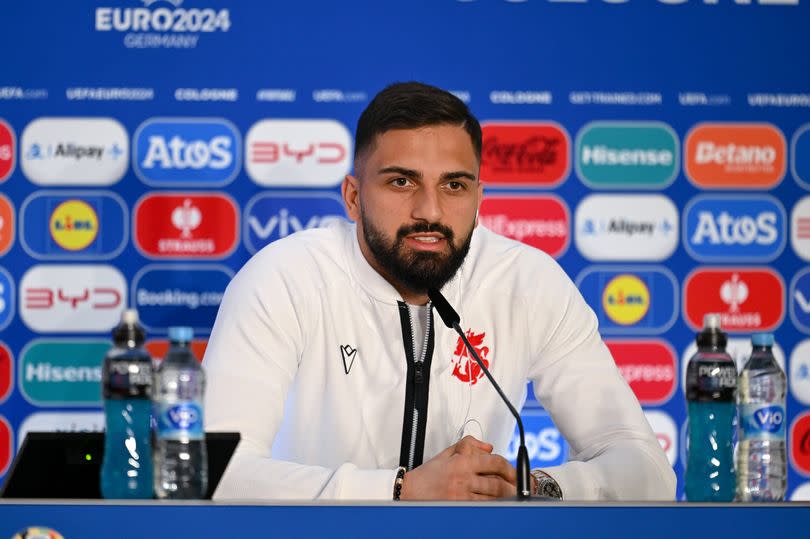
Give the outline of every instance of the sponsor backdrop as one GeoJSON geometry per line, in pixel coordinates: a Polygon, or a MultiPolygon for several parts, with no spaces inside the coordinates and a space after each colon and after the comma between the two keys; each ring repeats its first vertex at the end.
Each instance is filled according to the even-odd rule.
{"type": "MultiPolygon", "coordinates": [[[[479,220],[485,226],[549,253],[564,267],[597,314],[604,337],[680,478],[683,474],[685,418],[683,372],[704,313],[720,312],[739,366],[744,363],[752,331],[775,331],[778,357],[788,374],[789,497],[810,499],[810,71],[809,0],[436,0],[429,2],[226,2],[222,0],[7,1],[0,19],[0,45],[6,53],[0,78],[0,483],[26,432],[33,430],[97,430],[103,427],[98,380],[110,330],[128,304],[139,309],[155,358],[165,353],[167,326],[186,323],[196,329],[195,351],[201,356],[227,282],[254,252],[286,235],[346,217],[338,194],[341,178],[352,169],[354,122],[371,97],[391,81],[417,79],[447,88],[467,102],[484,126],[482,178],[488,189],[479,220]]],[[[531,396],[524,406],[529,449],[534,465],[556,465],[571,457],[570,447],[531,396]]]]}

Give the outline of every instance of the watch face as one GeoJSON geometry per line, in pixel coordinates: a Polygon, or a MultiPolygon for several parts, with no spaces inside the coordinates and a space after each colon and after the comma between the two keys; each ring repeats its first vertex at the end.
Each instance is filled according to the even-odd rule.
{"type": "Polygon", "coordinates": [[[562,497],[561,489],[553,479],[548,478],[544,478],[541,482],[539,490],[541,495],[546,497],[553,498],[561,499],[562,497]]]}

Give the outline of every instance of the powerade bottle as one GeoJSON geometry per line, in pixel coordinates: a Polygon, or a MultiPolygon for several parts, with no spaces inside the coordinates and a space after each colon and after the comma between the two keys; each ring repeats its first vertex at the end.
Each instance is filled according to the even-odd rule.
{"type": "Polygon", "coordinates": [[[786,376],[772,354],[774,338],[769,332],[752,335],[752,354],[738,377],[738,397],[740,420],[740,438],[737,457],[737,499],[741,501],[780,501],[784,499],[787,483],[786,471],[785,416],[786,376]]]}
{"type": "Polygon", "coordinates": [[[188,347],[194,335],[191,327],[169,327],[170,348],[156,371],[154,394],[154,411],[156,418],[155,478],[154,487],[157,498],[182,499],[200,499],[205,496],[208,482],[206,449],[203,424],[203,397],[205,386],[205,376],[200,363],[188,347]]]}
{"type": "Polygon", "coordinates": [[[123,311],[121,323],[112,330],[113,345],[105,357],[102,369],[102,388],[106,426],[104,452],[100,478],[101,493],[104,498],[149,499],[153,498],[153,476],[151,438],[151,409],[152,359],[143,347],[145,336],[144,330],[138,323],[137,311],[131,309],[123,311]]]}
{"type": "Polygon", "coordinates": [[[725,350],[728,338],[720,329],[720,318],[718,314],[706,314],[703,329],[696,337],[698,350],[688,362],[686,381],[686,395],[688,406],[688,454],[685,477],[685,491],[687,500],[705,502],[732,502],[735,495],[735,477],[733,453],[733,438],[736,416],[735,395],[737,376],[735,363],[725,350]]]}

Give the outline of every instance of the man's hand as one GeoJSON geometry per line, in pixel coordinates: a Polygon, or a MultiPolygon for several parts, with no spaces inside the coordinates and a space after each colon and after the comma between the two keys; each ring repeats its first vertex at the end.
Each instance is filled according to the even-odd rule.
{"type": "Polygon", "coordinates": [[[401,500],[488,500],[515,495],[516,473],[511,464],[501,456],[491,454],[493,445],[478,440],[471,436],[467,436],[405,475],[401,493],[401,500]]]}

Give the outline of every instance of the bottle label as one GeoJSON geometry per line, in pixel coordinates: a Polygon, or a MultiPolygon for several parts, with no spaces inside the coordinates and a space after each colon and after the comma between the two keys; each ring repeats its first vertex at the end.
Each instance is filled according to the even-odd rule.
{"type": "Polygon", "coordinates": [[[785,437],[785,411],[783,406],[778,405],[762,406],[762,404],[743,404],[740,406],[741,422],[744,438],[753,439],[784,441],[785,437]]]}
{"type": "Polygon", "coordinates": [[[165,403],[156,404],[155,410],[157,419],[157,434],[160,439],[169,440],[189,439],[194,440],[202,440],[204,436],[202,406],[199,401],[186,401],[188,402],[173,403],[169,404],[165,403]]]}
{"type": "Polygon", "coordinates": [[[118,398],[122,399],[133,398],[150,399],[153,374],[151,358],[141,359],[108,357],[105,361],[103,367],[103,398],[118,398]]]}
{"type": "Polygon", "coordinates": [[[686,392],[687,400],[705,402],[728,401],[735,402],[737,382],[737,371],[732,359],[708,359],[710,360],[692,358],[689,362],[687,367],[686,392]]]}

